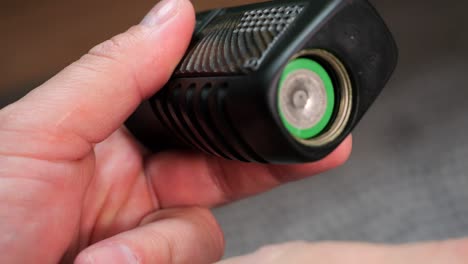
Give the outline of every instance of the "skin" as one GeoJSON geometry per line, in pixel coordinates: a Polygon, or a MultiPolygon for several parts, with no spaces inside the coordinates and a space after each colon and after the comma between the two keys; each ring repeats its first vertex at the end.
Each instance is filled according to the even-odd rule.
{"type": "Polygon", "coordinates": [[[433,264],[464,264],[468,263],[468,240],[455,240],[444,242],[430,242],[395,246],[393,245],[377,245],[358,243],[342,243],[330,242],[320,243],[294,242],[278,245],[268,246],[263,248],[252,254],[223,261],[217,264],[252,264],[256,263],[269,264],[278,264],[293,263],[306,264],[310,263],[317,264],[412,264],[416,263],[433,264]]]}
{"type": "Polygon", "coordinates": [[[348,140],[331,155],[321,162],[296,166],[269,166],[228,161],[195,153],[167,152],[148,155],[122,127],[123,123],[142,101],[158,91],[167,81],[188,46],[194,26],[194,9],[188,0],[165,0],[153,9],[140,24],[90,50],[87,54],[17,102],[0,110],[0,245],[0,263],[55,263],[59,262],[92,263],[209,263],[219,260],[223,253],[224,242],[222,232],[208,208],[266,191],[283,183],[322,172],[342,164],[350,153],[352,141],[348,140]]]}
{"type": "MultiPolygon", "coordinates": [[[[124,33],[91,49],[87,54],[17,102],[0,110],[0,234],[0,263],[169,263],[213,263],[223,256],[224,242],[222,232],[209,209],[239,199],[272,189],[278,185],[320,173],[343,164],[349,156],[352,144],[350,137],[326,159],[312,164],[272,166],[234,162],[190,152],[165,152],[150,154],[137,143],[121,125],[142,101],[158,91],[167,81],[188,46],[194,26],[194,12],[189,0],[163,0],[141,22],[124,33]]],[[[385,252],[385,247],[328,244],[323,246],[295,243],[259,250],[264,263],[284,263],[285,258],[295,257],[297,262],[348,263],[336,256],[337,251],[344,257],[360,251],[366,256],[374,256],[373,252],[385,252]]],[[[232,259],[230,263],[260,263],[254,258],[258,252],[244,260],[232,259]]],[[[391,248],[389,252],[397,255],[398,249],[391,248]]]]}

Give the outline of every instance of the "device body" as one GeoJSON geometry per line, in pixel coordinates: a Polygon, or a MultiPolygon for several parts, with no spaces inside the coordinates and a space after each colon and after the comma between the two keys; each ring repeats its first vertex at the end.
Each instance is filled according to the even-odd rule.
{"type": "Polygon", "coordinates": [[[154,151],[176,148],[191,148],[224,158],[249,162],[284,164],[309,162],[319,160],[331,153],[351,132],[377,97],[388,81],[397,63],[397,47],[389,30],[374,8],[365,0],[280,0],[238,7],[214,10],[197,14],[197,24],[191,45],[167,85],[150,99],[142,104],[126,123],[127,127],[145,146],[154,151]],[[302,124],[311,123],[303,115],[314,112],[317,117],[313,129],[298,129],[302,124]],[[306,96],[314,94],[322,99],[310,98],[306,96]],[[315,105],[312,111],[305,107],[315,105]]]}

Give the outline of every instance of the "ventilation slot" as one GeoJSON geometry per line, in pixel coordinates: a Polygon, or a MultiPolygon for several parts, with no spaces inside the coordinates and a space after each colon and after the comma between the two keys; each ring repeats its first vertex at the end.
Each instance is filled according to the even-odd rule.
{"type": "Polygon", "coordinates": [[[213,87],[210,85],[206,85],[201,91],[198,95],[200,100],[194,100],[199,102],[195,107],[194,111],[197,120],[199,120],[201,129],[205,132],[207,136],[219,150],[222,155],[230,159],[234,160],[247,161],[247,159],[238,153],[225,139],[225,135],[221,134],[216,128],[211,115],[216,109],[216,91],[217,87],[213,87]]]}
{"type": "Polygon", "coordinates": [[[220,151],[210,142],[209,142],[208,138],[201,128],[196,117],[194,115],[194,106],[199,104],[199,99],[200,87],[193,84],[188,87],[188,88],[182,96],[180,102],[180,110],[182,117],[182,121],[185,125],[186,129],[188,129],[196,142],[205,150],[209,153],[213,155],[228,158],[220,153],[220,151]]]}
{"type": "Polygon", "coordinates": [[[169,111],[166,104],[167,100],[168,89],[163,89],[153,98],[156,100],[152,100],[152,104],[153,110],[156,116],[166,128],[174,134],[180,140],[186,145],[196,149],[196,146],[192,144],[190,140],[183,133],[183,132],[178,129],[176,124],[170,116],[169,111]]]}
{"type": "MultiPolygon", "coordinates": [[[[238,160],[245,161],[255,161],[261,163],[266,163],[266,161],[253,151],[243,139],[240,136],[231,124],[229,119],[223,108],[224,104],[223,102],[224,98],[222,89],[215,89],[208,95],[207,104],[209,107],[207,115],[207,119],[216,134],[218,135],[226,149],[231,149],[232,154],[236,156],[238,160]]],[[[225,87],[228,84],[224,84],[225,87]]]]}
{"type": "Polygon", "coordinates": [[[223,109],[223,91],[227,86],[227,84],[216,84],[208,83],[202,86],[194,83],[184,86],[180,84],[170,85],[163,89],[154,97],[153,104],[153,108],[156,115],[166,127],[184,143],[187,145],[205,152],[209,154],[233,160],[248,161],[265,162],[261,157],[252,150],[234,129],[223,109]]]}

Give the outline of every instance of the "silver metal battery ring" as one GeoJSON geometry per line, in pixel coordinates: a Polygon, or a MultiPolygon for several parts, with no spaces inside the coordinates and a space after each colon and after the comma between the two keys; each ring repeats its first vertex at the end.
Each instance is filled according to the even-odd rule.
{"type": "Polygon", "coordinates": [[[292,60],[303,57],[306,58],[318,58],[326,62],[330,66],[334,73],[329,73],[334,75],[338,81],[337,85],[335,85],[335,90],[340,92],[339,101],[335,103],[336,115],[328,129],[316,137],[308,139],[302,139],[294,136],[295,139],[301,143],[308,146],[317,147],[331,143],[341,135],[345,129],[351,116],[353,96],[352,85],[349,75],[345,67],[338,58],[329,52],[321,49],[312,49],[308,50],[304,50],[294,55],[291,59],[292,60]]]}

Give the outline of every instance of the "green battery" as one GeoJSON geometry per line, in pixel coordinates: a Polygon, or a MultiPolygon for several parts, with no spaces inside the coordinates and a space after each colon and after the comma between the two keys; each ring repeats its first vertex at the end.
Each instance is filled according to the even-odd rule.
{"type": "Polygon", "coordinates": [[[326,69],[316,61],[308,58],[297,58],[287,64],[281,76],[278,88],[278,105],[279,111],[283,124],[292,135],[300,139],[305,140],[311,139],[320,135],[326,128],[332,120],[336,99],[334,87],[332,80],[326,69]]]}

